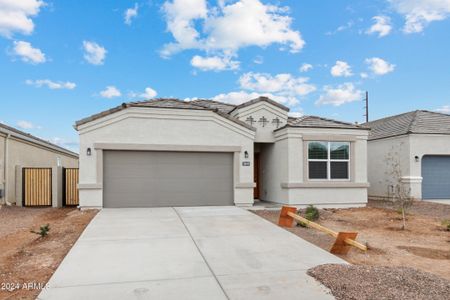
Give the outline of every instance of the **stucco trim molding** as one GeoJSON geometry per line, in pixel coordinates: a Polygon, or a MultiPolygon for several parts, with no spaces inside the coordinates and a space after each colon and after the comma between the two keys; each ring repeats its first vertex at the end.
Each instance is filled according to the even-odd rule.
{"type": "Polygon", "coordinates": [[[369,183],[346,182],[284,182],[282,183],[281,184],[281,188],[285,189],[298,188],[367,188],[371,185],[369,183]]]}
{"type": "Polygon", "coordinates": [[[94,143],[94,149],[101,150],[127,150],[150,151],[174,151],[197,152],[241,152],[242,148],[241,146],[219,146],[197,145],[191,145],[169,144],[141,144],[119,143],[94,143]]]}
{"type": "Polygon", "coordinates": [[[77,185],[78,187],[78,189],[91,189],[89,190],[96,189],[102,189],[102,184],[100,183],[96,183],[90,184],[88,183],[82,184],[81,183],[77,185]]]}
{"type": "Polygon", "coordinates": [[[423,179],[421,176],[404,176],[401,178],[401,182],[406,183],[421,183],[423,179]]]}
{"type": "Polygon", "coordinates": [[[248,183],[242,182],[244,183],[237,183],[235,184],[235,188],[252,188],[256,187],[256,183],[252,182],[246,182],[248,183]]]}

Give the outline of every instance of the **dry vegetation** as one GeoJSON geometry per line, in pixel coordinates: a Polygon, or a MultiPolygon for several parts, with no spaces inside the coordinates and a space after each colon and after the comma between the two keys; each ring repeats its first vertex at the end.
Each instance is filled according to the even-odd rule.
{"type": "Polygon", "coordinates": [[[0,210],[0,285],[0,299],[35,299],[40,292],[39,285],[45,285],[62,260],[89,222],[95,215],[97,211],[80,211],[74,208],[30,208],[10,207],[2,206],[0,210]],[[50,230],[47,237],[42,238],[36,234],[29,232],[32,230],[39,231],[39,227],[44,224],[49,224],[50,230]],[[27,288],[24,284],[35,284],[27,288]],[[15,288],[15,290],[5,290],[5,288],[15,288]]]}
{"type": "MultiPolygon", "coordinates": [[[[394,267],[390,272],[394,272],[396,268],[407,267],[422,271],[426,274],[431,273],[440,277],[450,285],[450,232],[442,225],[442,221],[450,218],[450,205],[439,204],[422,201],[414,203],[407,215],[407,226],[405,230],[401,230],[402,224],[401,214],[389,202],[370,201],[368,206],[363,208],[339,209],[321,209],[318,223],[337,231],[358,231],[357,240],[368,245],[370,249],[365,253],[354,248],[346,255],[340,257],[353,264],[364,266],[383,266],[394,267]]],[[[296,226],[287,230],[328,251],[335,240],[326,234],[313,229],[296,226]]],[[[279,211],[261,210],[254,213],[274,223],[278,221],[279,211]]],[[[343,284],[345,284],[345,276],[340,276],[343,284]]],[[[351,279],[360,282],[363,277],[351,279]]]]}

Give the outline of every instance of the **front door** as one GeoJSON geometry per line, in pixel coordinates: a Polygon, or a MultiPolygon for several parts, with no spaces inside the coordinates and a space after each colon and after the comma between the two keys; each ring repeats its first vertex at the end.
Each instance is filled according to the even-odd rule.
{"type": "Polygon", "coordinates": [[[260,158],[259,153],[254,153],[254,181],[256,185],[254,188],[254,199],[258,199],[260,198],[259,189],[260,184],[259,181],[259,174],[260,162],[260,158]]]}

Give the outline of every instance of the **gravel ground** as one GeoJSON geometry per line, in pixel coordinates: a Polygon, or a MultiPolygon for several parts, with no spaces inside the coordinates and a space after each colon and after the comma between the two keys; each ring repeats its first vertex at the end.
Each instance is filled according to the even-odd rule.
{"type": "Polygon", "coordinates": [[[440,300],[449,299],[450,295],[450,282],[432,274],[405,267],[365,266],[326,264],[308,270],[308,274],[316,279],[329,288],[336,299],[394,299],[398,300],[402,299],[415,300],[421,299],[434,300],[440,300]]]}

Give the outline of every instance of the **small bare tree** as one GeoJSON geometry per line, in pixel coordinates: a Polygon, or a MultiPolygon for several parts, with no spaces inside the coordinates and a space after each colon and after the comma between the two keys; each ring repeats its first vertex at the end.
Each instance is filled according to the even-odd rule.
{"type": "Polygon", "coordinates": [[[386,172],[388,184],[392,187],[392,197],[391,199],[393,203],[400,211],[402,215],[402,230],[406,229],[406,215],[407,211],[411,206],[413,204],[414,198],[410,196],[411,190],[409,186],[404,183],[402,179],[403,175],[402,167],[400,159],[401,151],[403,144],[401,142],[397,151],[393,145],[390,152],[387,153],[385,160],[388,168],[386,172]]]}

